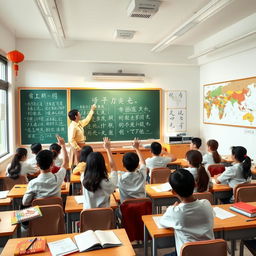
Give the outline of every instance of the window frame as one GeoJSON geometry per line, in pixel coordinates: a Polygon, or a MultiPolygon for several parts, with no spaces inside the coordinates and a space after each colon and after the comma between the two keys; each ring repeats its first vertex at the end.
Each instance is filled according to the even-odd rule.
{"type": "Polygon", "coordinates": [[[8,96],[8,90],[9,86],[8,79],[8,60],[4,56],[0,55],[0,62],[5,65],[5,80],[2,80],[0,77],[0,90],[4,90],[6,93],[6,124],[7,134],[6,148],[6,152],[1,155],[0,153],[0,159],[9,154],[10,153],[10,149],[9,132],[9,110],[8,105],[9,101],[8,96]]]}

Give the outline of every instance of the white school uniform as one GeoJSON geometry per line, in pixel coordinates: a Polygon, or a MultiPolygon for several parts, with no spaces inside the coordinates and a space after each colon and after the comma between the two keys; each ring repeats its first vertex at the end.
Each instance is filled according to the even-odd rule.
{"type": "Polygon", "coordinates": [[[57,156],[55,160],[54,161],[54,165],[58,167],[61,167],[63,162],[63,159],[58,156],[57,156]]]}
{"type": "Polygon", "coordinates": [[[215,164],[215,161],[214,161],[212,153],[209,152],[207,153],[204,155],[203,154],[203,159],[202,163],[208,165],[206,166],[210,165],[215,164]]]}
{"type": "Polygon", "coordinates": [[[167,210],[160,220],[161,225],[167,228],[171,227],[174,228],[175,234],[175,238],[176,248],[178,256],[180,255],[180,250],[183,244],[187,242],[206,240],[214,239],[213,226],[214,221],[214,217],[213,210],[208,200],[204,199],[198,200],[190,203],[181,203],[176,206],[169,206],[167,210]]]}
{"type": "Polygon", "coordinates": [[[117,173],[116,171],[112,171],[110,176],[108,180],[104,179],[102,180],[100,184],[100,188],[98,189],[94,192],[88,191],[83,185],[83,180],[84,174],[81,175],[81,182],[83,190],[84,200],[84,204],[83,208],[85,209],[96,208],[101,208],[110,207],[110,195],[115,191],[117,182],[117,173]]]}
{"type": "Polygon", "coordinates": [[[149,176],[151,176],[152,169],[156,168],[165,167],[171,162],[172,162],[172,158],[170,157],[156,156],[152,156],[154,157],[148,158],[145,160],[146,164],[146,167],[149,168],[150,172],[149,171],[149,176]]]}
{"type": "Polygon", "coordinates": [[[118,185],[120,194],[120,198],[121,204],[125,199],[134,198],[142,198],[146,196],[145,193],[145,188],[147,173],[147,169],[145,165],[141,165],[140,167],[133,172],[123,172],[119,171],[118,174],[118,185]]]}
{"type": "Polygon", "coordinates": [[[34,154],[26,161],[29,165],[30,163],[35,169],[37,166],[36,155],[34,154]]]}
{"type": "Polygon", "coordinates": [[[60,197],[61,195],[61,186],[64,180],[66,174],[66,170],[65,168],[61,168],[58,172],[54,174],[51,172],[44,173],[40,173],[38,177],[32,180],[28,183],[27,191],[23,197],[22,202],[23,205],[30,205],[33,200],[34,199],[39,198],[54,197],[52,196],[60,197]]]}
{"type": "Polygon", "coordinates": [[[240,163],[236,163],[232,166],[228,167],[226,167],[224,172],[217,178],[219,182],[224,183],[222,184],[227,184],[231,187],[233,188],[238,184],[247,182],[251,180],[251,177],[248,177],[248,179],[246,179],[243,177],[243,173],[242,164],[240,163]]]}
{"type": "MultiPolygon", "coordinates": [[[[195,182],[198,176],[197,172],[197,168],[193,167],[189,167],[184,169],[188,170],[191,174],[192,174],[195,180],[195,182]]],[[[205,191],[209,191],[209,188],[213,186],[211,185],[213,185],[211,180],[211,176],[208,170],[205,168],[206,172],[209,177],[209,181],[207,186],[207,190],[205,191]]],[[[194,192],[197,192],[197,187],[195,187],[194,192]]]]}
{"type": "MultiPolygon", "coordinates": [[[[20,175],[26,176],[28,174],[32,174],[38,171],[29,163],[25,161],[20,161],[21,167],[20,175]]],[[[11,165],[11,164],[10,162],[7,166],[6,171],[6,176],[9,177],[10,175],[8,171],[8,170],[11,165]]]]}

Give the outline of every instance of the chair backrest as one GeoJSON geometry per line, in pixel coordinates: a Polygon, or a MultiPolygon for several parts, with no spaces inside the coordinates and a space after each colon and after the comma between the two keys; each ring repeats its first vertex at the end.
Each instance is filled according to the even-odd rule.
{"type": "Polygon", "coordinates": [[[51,205],[56,204],[61,206],[62,208],[63,206],[63,202],[61,197],[49,197],[45,198],[41,198],[35,199],[32,201],[32,206],[33,206],[40,205],[38,206],[45,205],[51,205]]]}
{"type": "Polygon", "coordinates": [[[252,202],[256,201],[256,183],[245,183],[241,184],[238,184],[234,189],[234,194],[235,202],[252,202]]]}
{"type": "Polygon", "coordinates": [[[39,207],[42,213],[42,217],[37,218],[30,221],[29,222],[29,236],[37,236],[54,235],[61,234],[65,233],[65,229],[64,214],[62,207],[59,205],[44,205],[39,207]]]}
{"type": "Polygon", "coordinates": [[[248,189],[239,192],[239,198],[237,194],[239,189],[241,188],[248,187],[256,187],[256,183],[246,182],[238,184],[234,187],[233,193],[234,195],[235,202],[242,202],[240,201],[247,202],[252,202],[251,199],[254,198],[253,202],[254,201],[256,200],[255,195],[254,197],[250,197],[254,195],[251,195],[249,198],[250,193],[251,194],[248,189]],[[249,191],[247,192],[248,194],[248,199],[244,198],[244,194],[247,193],[244,191],[249,191]],[[243,197],[243,200],[240,199],[242,199],[241,196],[243,197]]]}
{"type": "Polygon", "coordinates": [[[184,244],[183,245],[181,249],[181,256],[196,256],[201,255],[214,256],[218,255],[219,256],[227,256],[227,243],[225,240],[221,239],[216,239],[214,240],[206,240],[202,241],[188,242],[184,244]]]}
{"type": "Polygon", "coordinates": [[[136,199],[128,199],[123,202],[120,206],[120,208],[122,216],[122,225],[125,229],[130,240],[130,241],[139,240],[143,240],[144,235],[143,230],[143,222],[141,216],[145,215],[149,215],[152,214],[152,203],[150,199],[148,198],[140,198],[136,199]]]}
{"type": "Polygon", "coordinates": [[[210,192],[203,192],[199,193],[193,193],[193,196],[197,199],[206,199],[212,204],[214,203],[213,196],[214,195],[210,192]]]}
{"type": "Polygon", "coordinates": [[[25,176],[21,175],[20,174],[19,178],[15,179],[13,179],[9,177],[4,177],[4,181],[3,182],[4,186],[4,190],[10,190],[12,189],[14,185],[19,184],[27,184],[28,182],[27,183],[27,178],[25,176]]]}
{"type": "Polygon", "coordinates": [[[89,230],[101,230],[114,229],[115,227],[115,218],[114,213],[112,208],[94,208],[92,209],[87,209],[82,211],[80,215],[80,232],[83,232],[89,230]]]}
{"type": "Polygon", "coordinates": [[[171,171],[170,169],[166,167],[167,168],[154,168],[151,173],[150,183],[153,184],[160,183],[164,183],[168,182],[168,181],[171,171]]]}
{"type": "Polygon", "coordinates": [[[222,174],[220,173],[224,172],[225,168],[226,167],[222,164],[213,164],[208,166],[208,170],[212,178],[214,175],[222,174]]]}

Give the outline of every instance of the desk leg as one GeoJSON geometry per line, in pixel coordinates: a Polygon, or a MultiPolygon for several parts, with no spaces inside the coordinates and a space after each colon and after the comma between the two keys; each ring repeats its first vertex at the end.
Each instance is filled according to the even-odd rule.
{"type": "Polygon", "coordinates": [[[72,224],[71,217],[69,213],[67,213],[67,233],[72,233],[72,224]]]}
{"type": "Polygon", "coordinates": [[[157,243],[156,238],[152,238],[152,254],[153,256],[157,256],[157,243]]]}
{"type": "Polygon", "coordinates": [[[157,214],[157,207],[155,203],[155,201],[152,197],[151,199],[152,203],[152,214],[157,214]]]}
{"type": "Polygon", "coordinates": [[[235,246],[236,240],[231,240],[231,256],[235,256],[235,246]]]}
{"type": "Polygon", "coordinates": [[[148,254],[148,231],[145,225],[144,226],[144,256],[147,256],[148,254]]]}

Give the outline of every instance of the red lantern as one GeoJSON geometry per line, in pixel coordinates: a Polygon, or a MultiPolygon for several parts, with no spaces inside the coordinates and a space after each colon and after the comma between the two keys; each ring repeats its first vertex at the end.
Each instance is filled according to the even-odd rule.
{"type": "Polygon", "coordinates": [[[15,76],[19,75],[18,74],[19,67],[17,63],[22,62],[24,59],[24,55],[20,52],[16,50],[15,50],[13,51],[12,51],[8,53],[7,54],[7,59],[12,62],[13,62],[14,72],[15,70],[15,76]]]}

